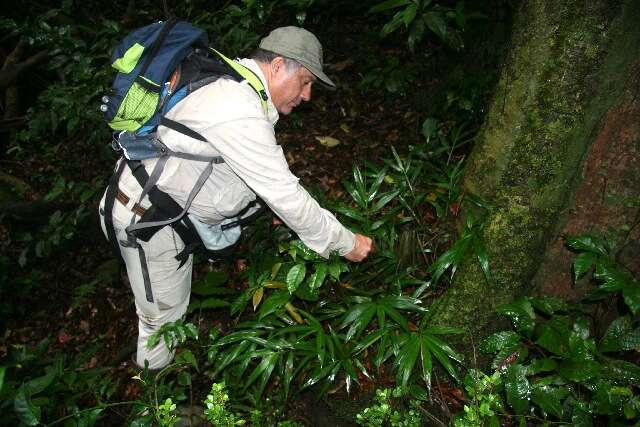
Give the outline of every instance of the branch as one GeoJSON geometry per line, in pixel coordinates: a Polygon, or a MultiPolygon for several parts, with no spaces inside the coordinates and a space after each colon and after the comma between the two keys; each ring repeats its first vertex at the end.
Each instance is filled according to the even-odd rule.
{"type": "Polygon", "coordinates": [[[0,71],[0,89],[6,88],[16,83],[19,77],[27,71],[46,60],[48,56],[48,51],[41,51],[29,57],[25,61],[20,61],[23,53],[24,39],[21,39],[11,53],[7,57],[0,71]]]}

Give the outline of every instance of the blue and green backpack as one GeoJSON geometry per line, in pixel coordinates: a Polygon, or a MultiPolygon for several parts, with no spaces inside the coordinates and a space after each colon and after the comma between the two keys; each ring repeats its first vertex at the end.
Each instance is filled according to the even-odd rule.
{"type": "MultiPolygon", "coordinates": [[[[207,236],[203,238],[202,227],[188,212],[191,203],[213,170],[214,165],[224,162],[221,156],[205,156],[173,151],[158,138],[156,131],[160,124],[200,141],[208,141],[202,135],[183,124],[169,119],[165,115],[170,109],[192,92],[220,78],[228,78],[238,81],[246,80],[255,91],[266,114],[268,97],[262,81],[251,70],[208,47],[208,37],[204,31],[176,18],[172,18],[164,22],[159,22],[137,29],[124,38],[114,49],[111,60],[112,66],[118,70],[110,93],[102,98],[101,109],[109,126],[114,130],[112,147],[123,156],[110,180],[106,193],[103,213],[108,238],[119,257],[120,253],[112,218],[112,212],[116,200],[121,200],[118,184],[124,168],[128,166],[143,190],[132,210],[139,215],[132,215],[131,222],[126,228],[127,240],[119,243],[123,246],[137,248],[141,262],[147,300],[153,303],[153,296],[144,252],[138,240],[147,241],[162,227],[171,226],[185,244],[185,249],[175,257],[183,263],[196,248],[203,247],[210,258],[228,255],[235,244],[225,247],[209,244],[207,236]],[[183,206],[156,186],[168,158],[172,156],[207,163],[187,197],[183,206]],[[150,173],[146,170],[144,160],[156,158],[150,173]],[[152,205],[148,208],[140,210],[141,201],[147,196],[152,205]]],[[[239,214],[237,218],[219,227],[218,233],[241,227],[261,212],[262,208],[246,216],[239,214]]]]}
{"type": "Polygon", "coordinates": [[[107,123],[116,133],[113,137],[123,150],[126,157],[138,160],[159,155],[155,150],[149,151],[149,144],[158,125],[162,124],[198,139],[203,138],[182,126],[163,121],[163,116],[176,104],[190,93],[223,76],[237,81],[246,80],[257,93],[266,112],[266,92],[259,78],[249,69],[208,47],[207,32],[175,17],[163,22],[157,22],[131,32],[114,48],[111,58],[111,64],[118,72],[114,80],[110,94],[103,96],[101,108],[107,123]]]}

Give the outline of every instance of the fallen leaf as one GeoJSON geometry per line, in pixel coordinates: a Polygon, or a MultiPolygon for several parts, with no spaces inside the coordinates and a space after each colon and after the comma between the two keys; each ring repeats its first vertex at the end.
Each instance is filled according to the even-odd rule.
{"type": "Polygon", "coordinates": [[[262,299],[264,294],[264,289],[265,288],[261,287],[254,292],[252,300],[254,310],[255,312],[262,299]]]}
{"type": "Polygon", "coordinates": [[[324,147],[332,148],[340,144],[340,141],[332,137],[328,136],[325,136],[321,137],[315,137],[315,139],[319,141],[321,145],[326,146],[324,147]]]}
{"type": "Polygon", "coordinates": [[[90,327],[89,322],[88,322],[85,320],[81,320],[79,326],[79,327],[85,334],[89,334],[90,330],[90,327]]]}
{"type": "Polygon", "coordinates": [[[72,337],[63,330],[61,330],[58,335],[57,337],[58,341],[60,344],[64,344],[71,340],[72,337]]]}

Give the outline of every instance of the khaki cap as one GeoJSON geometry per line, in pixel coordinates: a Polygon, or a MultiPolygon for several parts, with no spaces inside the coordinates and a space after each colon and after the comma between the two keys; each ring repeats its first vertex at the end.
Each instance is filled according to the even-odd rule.
{"type": "Polygon", "coordinates": [[[269,35],[262,39],[259,45],[261,49],[267,50],[294,60],[298,62],[318,78],[322,83],[330,88],[335,88],[335,84],[323,71],[322,46],[316,37],[310,32],[302,28],[293,26],[275,28],[269,35]]]}

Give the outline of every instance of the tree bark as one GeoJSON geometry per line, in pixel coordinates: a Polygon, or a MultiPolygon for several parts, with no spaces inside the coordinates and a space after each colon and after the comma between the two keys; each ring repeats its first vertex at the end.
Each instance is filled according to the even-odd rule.
{"type": "MultiPolygon", "coordinates": [[[[536,274],[541,270],[547,248],[558,244],[558,238],[573,211],[571,207],[585,179],[599,172],[589,167],[594,165],[593,152],[615,137],[603,135],[614,111],[632,100],[637,105],[640,86],[636,83],[638,70],[632,66],[640,60],[640,5],[637,1],[529,0],[521,3],[515,20],[509,55],[504,65],[489,111],[468,162],[464,183],[465,191],[478,194],[493,205],[483,233],[493,275],[491,284],[486,281],[476,261],[471,256],[460,266],[451,286],[432,310],[435,324],[464,327],[470,332],[462,338],[461,349],[469,354],[473,351],[470,345],[504,324],[495,317],[495,308],[519,296],[533,294],[536,274]]],[[[625,148],[633,160],[617,164],[623,170],[616,179],[624,176],[628,183],[637,174],[639,109],[630,108],[625,117],[630,129],[625,148]]],[[[640,184],[627,190],[626,196],[640,195],[640,184]]],[[[622,132],[624,127],[621,123],[617,128],[622,132]]]]}

